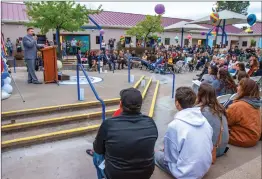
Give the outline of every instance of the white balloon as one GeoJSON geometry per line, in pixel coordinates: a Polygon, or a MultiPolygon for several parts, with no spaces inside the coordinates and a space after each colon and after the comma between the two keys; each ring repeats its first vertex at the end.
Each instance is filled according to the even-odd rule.
{"type": "Polygon", "coordinates": [[[4,80],[4,84],[10,84],[11,82],[11,78],[10,77],[6,77],[4,80]]]}
{"type": "Polygon", "coordinates": [[[57,69],[61,69],[63,66],[61,61],[59,60],[57,60],[57,69]]]}
{"type": "Polygon", "coordinates": [[[4,84],[3,88],[2,86],[2,90],[3,90],[8,93],[11,94],[13,91],[13,87],[9,84],[4,84]]]}
{"type": "Polygon", "coordinates": [[[6,63],[7,62],[6,58],[3,58],[4,63],[6,63]]]}
{"type": "Polygon", "coordinates": [[[2,94],[1,99],[3,100],[8,98],[12,95],[10,93],[9,95],[6,91],[2,90],[2,94]]]}

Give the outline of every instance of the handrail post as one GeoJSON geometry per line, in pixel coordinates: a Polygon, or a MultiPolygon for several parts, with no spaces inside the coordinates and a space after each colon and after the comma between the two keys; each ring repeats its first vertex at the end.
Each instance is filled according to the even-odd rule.
{"type": "Polygon", "coordinates": [[[90,86],[97,100],[101,103],[102,107],[102,118],[104,122],[105,119],[105,104],[103,100],[99,97],[94,87],[87,74],[82,65],[83,64],[79,64],[79,65],[81,68],[90,86]]]}
{"type": "Polygon", "coordinates": [[[78,61],[76,66],[77,76],[77,91],[78,97],[78,101],[80,101],[80,86],[79,73],[79,65],[78,61]]]}
{"type": "Polygon", "coordinates": [[[175,82],[175,74],[173,72],[173,76],[172,89],[172,98],[174,98],[174,94],[175,82]]]}
{"type": "Polygon", "coordinates": [[[128,83],[130,83],[130,57],[128,57],[128,83]]]}
{"type": "Polygon", "coordinates": [[[98,72],[100,75],[100,60],[101,56],[99,54],[98,59],[98,72]]]}
{"type": "Polygon", "coordinates": [[[16,73],[16,58],[14,56],[13,63],[13,67],[14,65],[13,69],[14,67],[14,73],[16,73]]]}

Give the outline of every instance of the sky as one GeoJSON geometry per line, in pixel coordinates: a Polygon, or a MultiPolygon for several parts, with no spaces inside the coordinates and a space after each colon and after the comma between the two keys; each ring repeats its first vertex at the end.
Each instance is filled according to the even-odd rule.
{"type": "MultiPolygon", "coordinates": [[[[172,17],[190,19],[196,20],[197,19],[206,16],[212,12],[212,8],[215,3],[216,2],[81,2],[79,3],[84,4],[89,8],[97,8],[101,3],[102,5],[102,9],[108,11],[123,12],[139,14],[146,14],[153,15],[155,14],[154,9],[155,5],[158,4],[163,4],[165,7],[165,12],[164,16],[168,17],[172,17]]],[[[262,14],[261,13],[261,6],[262,6],[261,2],[250,2],[250,5],[248,9],[248,13],[250,14],[252,13],[256,15],[257,19],[261,19],[262,14]]],[[[241,25],[237,25],[238,27],[242,27],[242,23],[241,25]]]]}

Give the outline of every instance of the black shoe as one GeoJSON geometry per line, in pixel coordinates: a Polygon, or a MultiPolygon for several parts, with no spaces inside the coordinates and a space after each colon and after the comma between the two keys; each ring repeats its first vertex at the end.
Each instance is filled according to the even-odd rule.
{"type": "Polygon", "coordinates": [[[33,82],[31,81],[26,82],[29,84],[33,82]]]}
{"type": "Polygon", "coordinates": [[[33,82],[33,84],[42,84],[42,82],[36,81],[37,82],[33,82]]]}

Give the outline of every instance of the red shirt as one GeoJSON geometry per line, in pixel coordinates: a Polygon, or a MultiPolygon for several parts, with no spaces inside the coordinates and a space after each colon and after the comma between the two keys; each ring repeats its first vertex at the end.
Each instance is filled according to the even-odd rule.
{"type": "Polygon", "coordinates": [[[120,107],[117,111],[116,110],[112,117],[116,117],[120,115],[122,111],[121,111],[120,107]]]}

